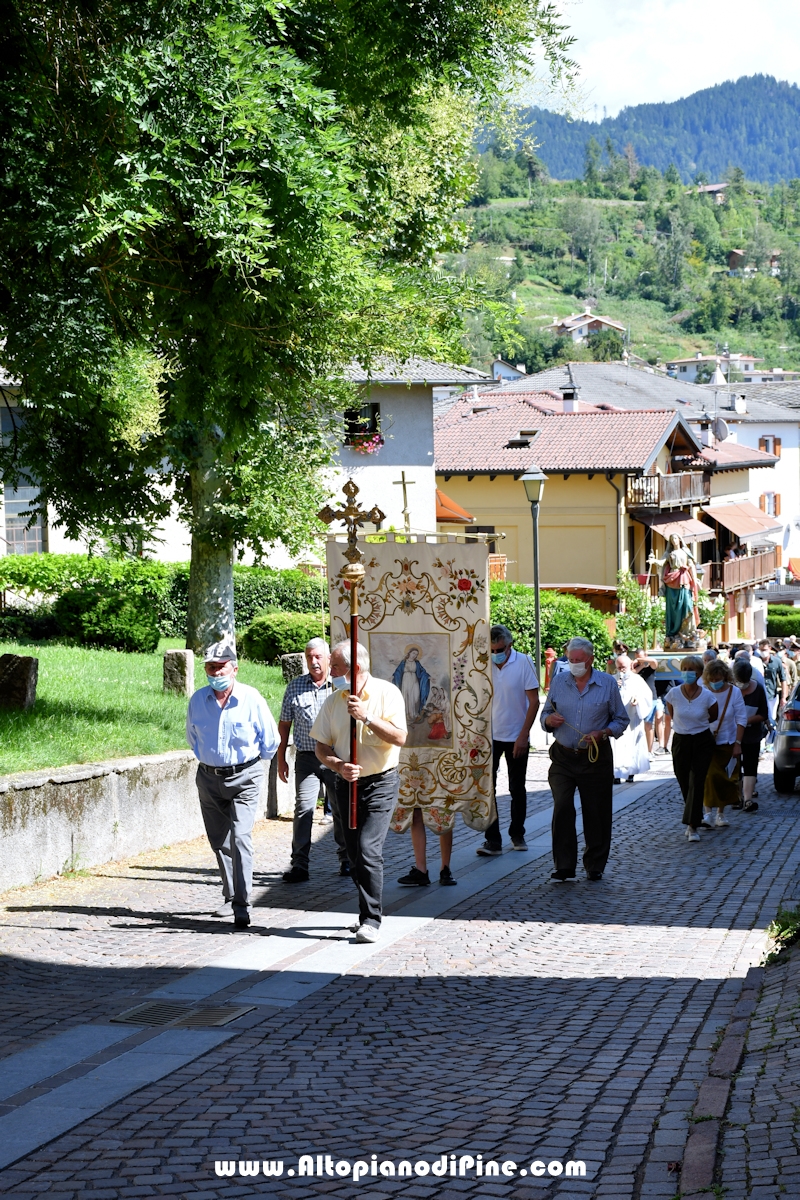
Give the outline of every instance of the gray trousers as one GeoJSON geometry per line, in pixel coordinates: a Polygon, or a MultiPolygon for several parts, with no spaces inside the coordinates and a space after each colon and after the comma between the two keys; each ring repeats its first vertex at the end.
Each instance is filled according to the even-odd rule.
{"type": "Polygon", "coordinates": [[[381,774],[359,778],[357,789],[357,829],[349,829],[349,783],[337,775],[334,810],[338,809],[344,833],[351,873],[358,892],[360,923],[379,927],[382,919],[383,847],[399,794],[399,774],[396,767],[381,774]]]}
{"type": "Polygon", "coordinates": [[[335,782],[336,776],[334,772],[324,767],[314,752],[303,752],[297,751],[295,765],[296,798],[293,825],[291,865],[308,871],[314,814],[319,794],[319,784],[323,783],[333,817],[333,830],[339,861],[347,861],[347,853],[338,810],[334,803],[335,782]]]}
{"type": "Polygon", "coordinates": [[[224,776],[217,775],[199,765],[196,778],[202,814],[209,843],[216,854],[225,900],[232,900],[234,916],[247,914],[250,907],[253,876],[253,850],[252,833],[263,782],[263,768],[260,761],[240,771],[224,776]]]}

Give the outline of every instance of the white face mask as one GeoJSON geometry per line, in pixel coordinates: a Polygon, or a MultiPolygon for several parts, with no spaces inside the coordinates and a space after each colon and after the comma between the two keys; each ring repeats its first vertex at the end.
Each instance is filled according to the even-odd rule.
{"type": "Polygon", "coordinates": [[[344,690],[349,688],[349,681],[346,675],[335,677],[331,677],[330,681],[336,690],[344,690]]]}
{"type": "Polygon", "coordinates": [[[587,672],[587,664],[580,662],[569,662],[569,669],[572,675],[576,677],[581,677],[587,672]]]}

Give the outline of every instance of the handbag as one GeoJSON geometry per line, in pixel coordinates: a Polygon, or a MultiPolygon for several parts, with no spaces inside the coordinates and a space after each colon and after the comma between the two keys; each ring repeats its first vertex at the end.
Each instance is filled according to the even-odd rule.
{"type": "MultiPolygon", "coordinates": [[[[739,759],[732,755],[725,767],[726,774],[732,782],[738,782],[739,776],[737,770],[740,764],[739,759]],[[732,762],[734,765],[733,770],[730,769],[732,762]]],[[[729,685],[729,688],[724,707],[722,713],[718,719],[716,731],[714,734],[715,742],[723,721],[725,717],[730,700],[733,693],[733,685],[729,685]]]]}

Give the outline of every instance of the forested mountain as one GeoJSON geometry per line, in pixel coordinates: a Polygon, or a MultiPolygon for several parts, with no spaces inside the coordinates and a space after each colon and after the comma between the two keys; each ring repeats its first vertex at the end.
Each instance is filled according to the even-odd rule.
{"type": "Polygon", "coordinates": [[[712,183],[721,180],[731,165],[739,166],[749,178],[768,183],[800,177],[800,89],[794,84],[779,82],[771,76],[757,75],[719,84],[670,103],[643,104],[623,109],[617,117],[598,121],[568,121],[565,117],[542,109],[529,109],[534,124],[532,133],[541,146],[537,153],[555,179],[573,179],[583,176],[586,144],[593,135],[603,147],[608,137],[619,154],[631,143],[640,162],[663,171],[673,162],[686,183],[702,172],[712,183]]]}

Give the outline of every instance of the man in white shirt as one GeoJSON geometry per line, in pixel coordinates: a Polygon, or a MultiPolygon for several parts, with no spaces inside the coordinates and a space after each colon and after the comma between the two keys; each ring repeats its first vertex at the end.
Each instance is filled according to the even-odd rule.
{"type": "MultiPolygon", "coordinates": [[[[525,841],[525,823],[527,804],[526,778],[530,731],[539,706],[539,682],[530,658],[513,650],[513,635],[504,625],[494,625],[490,632],[494,696],[492,706],[493,758],[493,779],[495,794],[498,768],[501,758],[505,757],[508,770],[509,791],[511,795],[509,836],[514,850],[524,851],[528,848],[525,841]]],[[[485,842],[476,850],[479,856],[495,856],[502,853],[502,839],[498,815],[486,831],[485,842]]]]}

